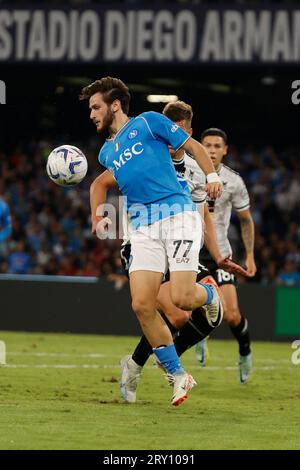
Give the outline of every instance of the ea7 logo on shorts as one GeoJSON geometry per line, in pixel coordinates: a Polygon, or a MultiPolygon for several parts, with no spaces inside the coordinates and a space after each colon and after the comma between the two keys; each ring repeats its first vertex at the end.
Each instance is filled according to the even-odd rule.
{"type": "Polygon", "coordinates": [[[135,128],[134,130],[131,130],[128,135],[128,138],[131,139],[135,138],[138,134],[138,132],[135,128]]]}
{"type": "Polygon", "coordinates": [[[0,80],[0,104],[6,104],[6,85],[4,81],[0,80]]]}
{"type": "Polygon", "coordinates": [[[176,258],[176,263],[187,263],[185,264],[189,263],[190,259],[191,258],[176,258]]]}

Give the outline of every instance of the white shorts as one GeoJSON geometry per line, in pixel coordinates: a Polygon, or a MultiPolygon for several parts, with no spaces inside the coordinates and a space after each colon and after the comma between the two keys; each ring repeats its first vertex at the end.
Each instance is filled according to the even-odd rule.
{"type": "Polygon", "coordinates": [[[129,268],[129,273],[140,270],[159,272],[165,274],[167,270],[174,271],[198,271],[198,258],[203,236],[203,231],[201,217],[198,211],[188,211],[179,213],[174,216],[158,221],[150,225],[141,227],[133,231],[130,237],[131,247],[131,262],[129,268]]]}

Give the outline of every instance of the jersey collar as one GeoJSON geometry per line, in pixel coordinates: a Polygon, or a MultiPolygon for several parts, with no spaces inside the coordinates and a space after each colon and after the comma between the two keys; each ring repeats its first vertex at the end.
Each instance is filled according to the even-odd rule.
{"type": "Polygon", "coordinates": [[[112,137],[105,140],[109,141],[114,141],[126,127],[132,120],[134,118],[129,118],[117,132],[114,136],[115,137],[112,137]]]}

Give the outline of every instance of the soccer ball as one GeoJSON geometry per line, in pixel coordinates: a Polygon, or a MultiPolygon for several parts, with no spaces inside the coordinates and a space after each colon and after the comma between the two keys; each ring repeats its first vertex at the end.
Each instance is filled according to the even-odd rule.
{"type": "Polygon", "coordinates": [[[88,166],[86,157],[81,150],[74,146],[68,145],[63,145],[54,149],[49,155],[46,168],[48,176],[52,181],[61,186],[73,186],[81,182],[87,173],[88,166]]]}

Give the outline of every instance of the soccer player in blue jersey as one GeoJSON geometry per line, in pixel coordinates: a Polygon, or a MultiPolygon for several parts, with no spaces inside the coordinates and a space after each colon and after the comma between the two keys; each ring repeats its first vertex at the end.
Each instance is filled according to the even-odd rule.
{"type": "Polygon", "coordinates": [[[6,202],[0,197],[0,244],[4,241],[11,235],[12,229],[11,219],[10,212],[9,208],[6,202]]]}
{"type": "Polygon", "coordinates": [[[185,310],[191,310],[205,304],[212,323],[219,322],[222,315],[222,306],[217,291],[213,286],[195,283],[198,266],[198,255],[201,243],[201,218],[190,197],[177,180],[176,174],[168,149],[169,144],[175,149],[182,148],[194,155],[195,159],[207,177],[206,191],[211,198],[219,197],[222,192],[222,184],[204,147],[187,133],[163,115],[153,112],[144,113],[132,119],[128,118],[130,95],[127,86],[117,78],[106,77],[91,84],[82,90],[81,99],[89,99],[90,117],[96,126],[97,132],[108,137],[99,152],[99,162],[111,172],[105,185],[102,174],[91,184],[91,191],[92,230],[94,234],[97,228],[104,232],[107,221],[103,215],[97,215],[98,208],[105,203],[107,190],[117,182],[120,189],[127,198],[127,212],[132,227],[131,240],[132,260],[129,270],[132,307],[149,342],[158,360],[169,374],[174,378],[172,404],[177,406],[187,398],[187,393],[195,383],[192,376],[182,368],[174,346],[172,336],[166,324],[156,309],[156,298],[165,272],[169,267],[170,275],[170,293],[172,301],[176,306],[185,310]]]}

